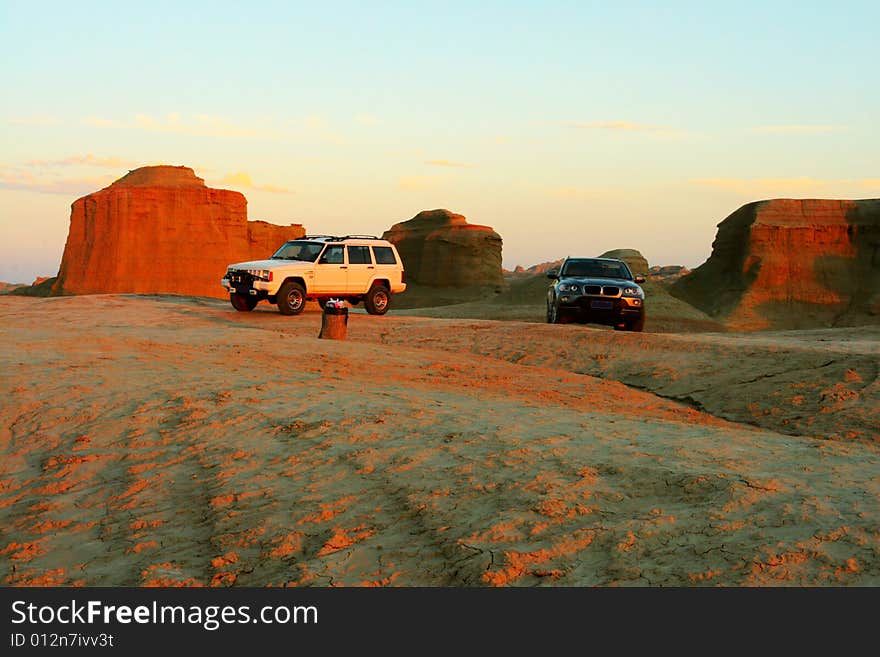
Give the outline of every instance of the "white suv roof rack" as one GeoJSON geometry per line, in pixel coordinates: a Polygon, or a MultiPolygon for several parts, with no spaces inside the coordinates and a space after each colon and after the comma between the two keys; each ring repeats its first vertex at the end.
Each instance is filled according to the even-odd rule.
{"type": "Polygon", "coordinates": [[[340,242],[349,239],[360,239],[381,241],[384,239],[382,238],[370,235],[347,235],[343,236],[321,235],[307,235],[296,239],[303,240],[317,240],[322,239],[327,241],[340,242]]]}

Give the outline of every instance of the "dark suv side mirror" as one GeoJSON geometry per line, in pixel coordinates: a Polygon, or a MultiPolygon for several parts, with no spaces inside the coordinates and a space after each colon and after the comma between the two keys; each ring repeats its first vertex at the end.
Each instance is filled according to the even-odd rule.
{"type": "Polygon", "coordinates": [[[640,284],[646,282],[646,278],[645,277],[641,275],[637,275],[634,280],[635,280],[635,282],[640,284]]]}
{"type": "Polygon", "coordinates": [[[559,278],[557,270],[553,269],[555,270],[549,270],[546,274],[547,279],[556,280],[559,278]]]}

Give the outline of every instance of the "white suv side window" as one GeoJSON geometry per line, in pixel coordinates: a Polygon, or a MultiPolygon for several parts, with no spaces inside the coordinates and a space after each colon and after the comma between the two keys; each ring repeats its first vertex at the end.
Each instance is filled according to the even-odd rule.
{"type": "Polygon", "coordinates": [[[392,247],[382,246],[374,246],[372,247],[374,254],[376,263],[382,265],[396,265],[397,263],[392,247]]]}
{"type": "Polygon", "coordinates": [[[330,245],[325,250],[319,261],[320,264],[344,264],[344,247],[341,245],[330,245]]]}
{"type": "Polygon", "coordinates": [[[370,253],[370,247],[366,246],[356,246],[350,245],[347,247],[348,251],[348,258],[349,264],[364,264],[368,265],[372,264],[370,253]]]}

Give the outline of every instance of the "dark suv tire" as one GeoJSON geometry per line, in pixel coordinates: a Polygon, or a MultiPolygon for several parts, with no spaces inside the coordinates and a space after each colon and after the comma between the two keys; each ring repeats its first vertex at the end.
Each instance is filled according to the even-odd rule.
{"type": "Polygon", "coordinates": [[[627,330],[635,332],[643,332],[645,323],[645,316],[643,312],[637,320],[627,324],[627,330]]]}
{"type": "Polygon", "coordinates": [[[373,284],[364,298],[364,304],[368,313],[374,315],[383,315],[388,311],[390,303],[390,295],[389,291],[384,285],[378,284],[373,284]]]}
{"type": "Polygon", "coordinates": [[[287,281],[281,287],[277,295],[277,303],[280,313],[284,315],[297,315],[301,313],[305,306],[305,289],[298,283],[291,281],[287,281]]]}
{"type": "Polygon", "coordinates": [[[572,320],[570,313],[569,313],[560,309],[554,304],[548,302],[546,319],[547,323],[556,324],[569,324],[572,320]]]}

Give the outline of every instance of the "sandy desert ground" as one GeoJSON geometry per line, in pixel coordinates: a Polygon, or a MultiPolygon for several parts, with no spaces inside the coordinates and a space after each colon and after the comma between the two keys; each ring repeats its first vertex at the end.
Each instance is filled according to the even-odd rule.
{"type": "Polygon", "coordinates": [[[263,303],[254,314],[235,313],[225,302],[193,298],[103,295],[38,299],[0,297],[0,450],[0,582],[9,585],[518,585],[880,585],[880,328],[766,333],[621,333],[582,326],[391,314],[380,318],[352,312],[347,341],[318,340],[320,312],[285,318],[263,303]]]}

